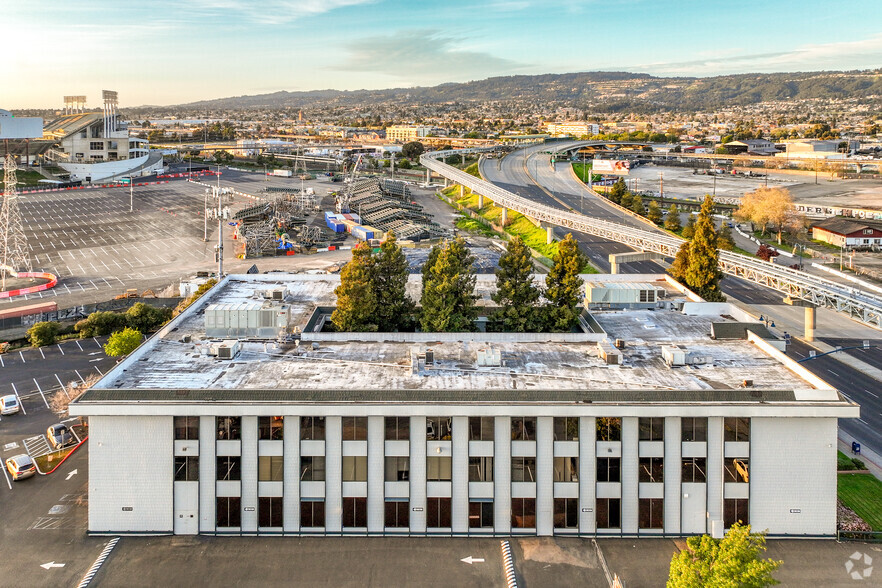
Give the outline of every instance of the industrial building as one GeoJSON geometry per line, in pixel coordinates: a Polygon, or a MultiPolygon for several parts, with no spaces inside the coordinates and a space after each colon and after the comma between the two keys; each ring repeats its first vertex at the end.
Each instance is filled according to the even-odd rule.
{"type": "MultiPolygon", "coordinates": [[[[860,408],[783,354],[784,345],[733,304],[693,302],[664,275],[590,276],[589,296],[602,307],[583,311],[578,329],[568,333],[345,333],[326,329],[338,275],[229,275],[113,369],[69,408],[72,415],[89,417],[89,532],[96,534],[474,535],[675,536],[709,533],[718,536],[739,519],[775,536],[830,536],[836,533],[837,418],[858,418],[860,408]]],[[[480,306],[492,306],[495,276],[480,275],[474,292],[480,306]]],[[[421,277],[412,275],[408,290],[418,299],[421,277]]]]}

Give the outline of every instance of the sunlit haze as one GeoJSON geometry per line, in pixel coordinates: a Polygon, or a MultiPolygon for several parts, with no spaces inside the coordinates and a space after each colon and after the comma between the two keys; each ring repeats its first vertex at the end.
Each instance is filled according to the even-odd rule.
{"type": "Polygon", "coordinates": [[[5,73],[0,108],[59,107],[64,94],[85,94],[95,106],[101,89],[117,89],[123,106],[179,104],[204,99],[287,90],[390,88],[466,81],[501,75],[619,70],[666,75],[708,76],[727,73],[864,69],[882,65],[882,3],[861,1],[714,2],[637,0],[579,1],[498,0],[486,2],[407,2],[399,0],[211,0],[132,2],[101,0],[23,2],[11,0],[3,7],[5,73]]]}

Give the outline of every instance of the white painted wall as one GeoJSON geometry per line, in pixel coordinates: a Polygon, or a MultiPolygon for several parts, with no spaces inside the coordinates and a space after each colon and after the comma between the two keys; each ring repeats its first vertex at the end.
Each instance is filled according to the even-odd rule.
{"type": "Polygon", "coordinates": [[[786,419],[753,418],[751,422],[750,461],[750,524],[755,531],[768,530],[770,534],[802,535],[835,534],[837,486],[836,466],[837,450],[837,420],[832,418],[806,419],[786,419]]]}
{"type": "Polygon", "coordinates": [[[89,446],[89,528],[91,532],[168,533],[173,532],[173,487],[174,463],[173,418],[163,417],[90,417],[89,446]]]}

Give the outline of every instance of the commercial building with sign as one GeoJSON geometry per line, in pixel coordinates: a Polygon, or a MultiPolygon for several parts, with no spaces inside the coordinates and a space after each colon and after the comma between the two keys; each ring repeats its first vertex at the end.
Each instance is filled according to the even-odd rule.
{"type": "MultiPolygon", "coordinates": [[[[631,536],[720,534],[737,520],[782,536],[831,536],[836,532],[836,465],[837,419],[857,417],[860,409],[779,351],[782,345],[731,305],[686,301],[663,276],[640,276],[633,287],[613,286],[601,305],[589,301],[578,331],[569,333],[337,333],[324,328],[339,277],[274,274],[229,276],[117,366],[70,407],[71,414],[89,417],[89,532],[94,533],[190,534],[531,535],[631,536]]],[[[494,276],[479,276],[476,293],[481,304],[490,304],[494,276]]],[[[627,281],[629,276],[591,276],[592,299],[601,297],[604,281],[627,281]]],[[[419,290],[418,275],[408,285],[415,295],[419,290]]]]}

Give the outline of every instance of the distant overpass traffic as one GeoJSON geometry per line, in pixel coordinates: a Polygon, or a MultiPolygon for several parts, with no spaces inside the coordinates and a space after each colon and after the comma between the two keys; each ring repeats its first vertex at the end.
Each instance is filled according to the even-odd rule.
{"type": "MultiPolygon", "coordinates": [[[[481,153],[495,150],[491,148],[475,148],[463,150],[436,151],[423,154],[419,160],[426,168],[491,200],[497,205],[524,215],[539,223],[567,228],[625,244],[637,250],[656,253],[673,258],[683,242],[681,238],[664,233],[647,231],[608,221],[592,218],[582,214],[536,203],[462,171],[443,162],[443,158],[456,153],[481,153]]],[[[744,255],[719,250],[719,265],[722,272],[780,291],[792,299],[802,301],[818,307],[829,308],[877,328],[882,328],[882,298],[863,291],[845,287],[838,283],[744,255]]],[[[602,145],[610,142],[595,142],[602,145]]]]}

